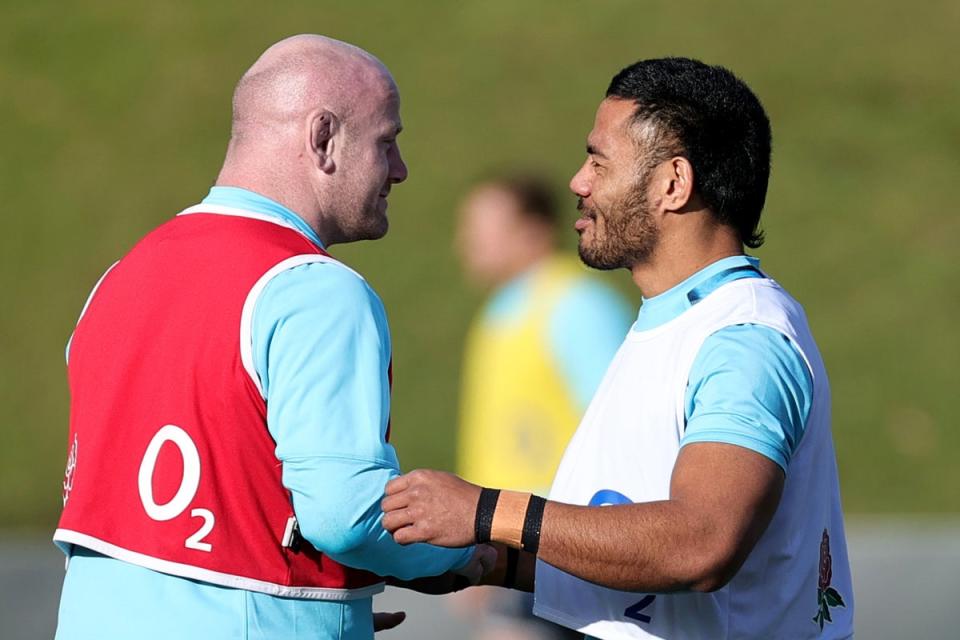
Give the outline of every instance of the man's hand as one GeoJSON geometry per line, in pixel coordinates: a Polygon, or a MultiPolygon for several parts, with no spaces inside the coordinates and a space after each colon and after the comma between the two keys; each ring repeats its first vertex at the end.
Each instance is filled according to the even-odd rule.
{"type": "Polygon", "coordinates": [[[453,570],[453,573],[464,577],[469,581],[470,585],[475,585],[479,583],[483,577],[490,573],[494,568],[496,564],[498,556],[496,549],[490,545],[484,544],[480,544],[476,546],[473,555],[468,563],[461,567],[453,570]]]}
{"type": "Polygon", "coordinates": [[[416,470],[391,480],[386,486],[386,496],[381,503],[385,515],[382,522],[385,529],[393,534],[394,540],[400,544],[423,542],[446,547],[463,547],[475,543],[474,525],[481,487],[471,484],[452,474],[433,470],[416,470]]]}
{"type": "Polygon", "coordinates": [[[373,615],[373,622],[374,632],[377,632],[391,629],[399,625],[406,619],[406,612],[396,612],[392,613],[382,612],[375,612],[373,615]]]}

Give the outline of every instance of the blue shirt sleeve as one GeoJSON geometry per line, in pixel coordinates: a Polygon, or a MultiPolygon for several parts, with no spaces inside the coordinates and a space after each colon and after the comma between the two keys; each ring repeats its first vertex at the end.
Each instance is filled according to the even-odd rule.
{"type": "Polygon", "coordinates": [[[573,391],[576,400],[582,410],[586,409],[617,350],[623,341],[631,322],[631,311],[623,299],[610,288],[589,279],[583,279],[568,289],[553,308],[549,323],[549,344],[557,360],[561,374],[573,391]]]}
{"type": "Polygon", "coordinates": [[[422,543],[400,547],[383,528],[380,504],[386,483],[400,472],[395,449],[384,440],[390,409],[388,373],[391,349],[387,320],[381,301],[363,279],[339,264],[314,263],[295,267],[276,276],[266,286],[256,304],[252,330],[254,363],[266,396],[268,429],[277,444],[276,453],[283,466],[283,484],[290,490],[301,533],[314,546],[342,564],[404,579],[439,574],[468,562],[472,549],[443,549],[422,543]]]}
{"type": "Polygon", "coordinates": [[[680,446],[696,442],[721,442],[745,447],[770,458],[786,471],[792,455],[802,436],[812,404],[813,380],[805,361],[793,343],[784,335],[769,327],[751,324],[743,324],[724,328],[709,337],[700,349],[690,372],[685,400],[686,430],[680,446]]]}

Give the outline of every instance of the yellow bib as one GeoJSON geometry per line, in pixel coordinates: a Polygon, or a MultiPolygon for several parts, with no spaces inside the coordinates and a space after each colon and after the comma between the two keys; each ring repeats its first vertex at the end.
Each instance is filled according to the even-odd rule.
{"type": "Polygon", "coordinates": [[[475,322],[469,334],[465,356],[461,406],[461,428],[458,446],[458,470],[465,478],[480,485],[544,492],[549,488],[563,452],[579,421],[580,413],[572,391],[564,380],[549,345],[549,325],[551,312],[562,295],[571,285],[585,277],[578,262],[571,258],[555,257],[543,263],[533,274],[523,313],[506,321],[490,322],[482,318],[475,322]]]}

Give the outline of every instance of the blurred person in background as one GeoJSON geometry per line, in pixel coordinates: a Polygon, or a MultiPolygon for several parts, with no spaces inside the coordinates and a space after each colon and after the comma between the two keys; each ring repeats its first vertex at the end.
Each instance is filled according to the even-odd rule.
{"type": "Polygon", "coordinates": [[[379,505],[386,481],[399,474],[398,456],[389,442],[391,339],[382,301],[363,278],[325,252],[333,244],[383,237],[387,230],[387,195],[408,174],[396,141],[401,129],[398,88],[385,65],[364,50],[321,36],[303,35],[276,43],[243,75],[234,92],[231,136],[223,167],[207,198],[149,233],[102,277],[88,300],[67,349],[71,404],[69,450],[61,519],[54,539],[69,558],[59,609],[58,639],[371,639],[375,629],[396,626],[402,614],[372,614],[372,596],[383,590],[384,575],[404,580],[444,574],[426,588],[443,591],[479,578],[488,546],[450,550],[424,545],[402,548],[382,529],[379,505]]]}
{"type": "MultiPolygon", "coordinates": [[[[461,203],[456,244],[467,277],[477,287],[493,290],[470,328],[463,364],[457,468],[464,477],[484,486],[503,486],[531,492],[547,491],[565,447],[630,324],[630,308],[620,296],[589,273],[575,256],[563,253],[557,246],[558,229],[563,225],[550,184],[543,178],[529,172],[512,172],[485,180],[474,186],[461,203]],[[498,442],[498,456],[487,455],[490,441],[498,442]]],[[[455,595],[454,604],[462,612],[477,614],[482,638],[531,638],[578,637],[570,631],[531,616],[532,599],[523,594],[487,589],[472,589],[455,595]]]]}

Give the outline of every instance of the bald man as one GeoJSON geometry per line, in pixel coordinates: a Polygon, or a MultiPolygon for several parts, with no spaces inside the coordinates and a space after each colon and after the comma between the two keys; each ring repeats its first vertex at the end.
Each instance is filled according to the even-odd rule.
{"type": "Polygon", "coordinates": [[[443,590],[475,580],[492,561],[489,547],[442,549],[428,545],[401,547],[382,529],[379,505],[386,482],[400,473],[397,456],[389,441],[391,341],[382,302],[361,276],[325,252],[332,244],[383,237],[387,230],[387,195],[408,175],[396,142],[401,129],[398,89],[387,69],[373,56],[351,45],[309,34],[284,40],[267,50],[240,80],[234,95],[232,132],[223,168],[208,196],[146,236],[102,277],[89,298],[67,348],[71,414],[63,513],[54,538],[69,558],[61,600],[57,638],[248,638],[371,638],[373,633],[372,595],[383,589],[383,575],[403,581],[443,574],[430,588],[443,590]]]}

